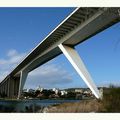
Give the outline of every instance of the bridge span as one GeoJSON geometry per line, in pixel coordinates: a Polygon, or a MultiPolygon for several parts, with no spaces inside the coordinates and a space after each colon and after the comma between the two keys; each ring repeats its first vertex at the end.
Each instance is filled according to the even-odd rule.
{"type": "Polygon", "coordinates": [[[101,96],[97,87],[91,77],[80,56],[77,52],[74,47],[84,41],[100,32],[109,27],[120,21],[120,12],[119,8],[98,8],[92,7],[94,8],[80,7],[82,8],[77,8],[63,21],[41,42],[21,61],[13,71],[4,78],[0,84],[0,94],[5,94],[7,97],[12,98],[20,98],[22,90],[24,86],[28,73],[52,59],[63,53],[77,72],[91,90],[96,97],[96,98],[100,98],[101,96]]]}

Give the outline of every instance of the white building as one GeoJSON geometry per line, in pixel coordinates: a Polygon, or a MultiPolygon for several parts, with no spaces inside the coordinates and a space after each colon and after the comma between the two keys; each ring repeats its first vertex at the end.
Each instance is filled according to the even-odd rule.
{"type": "Polygon", "coordinates": [[[32,93],[34,93],[36,91],[32,89],[28,89],[30,90],[27,92],[32,93]]]}
{"type": "Polygon", "coordinates": [[[60,89],[54,88],[51,90],[55,92],[55,94],[58,94],[59,90],[60,89]]]}
{"type": "Polygon", "coordinates": [[[43,88],[39,86],[39,88],[38,86],[36,90],[39,90],[41,92],[45,89],[43,88]]]}
{"type": "Polygon", "coordinates": [[[75,89],[75,93],[83,93],[83,90],[81,89],[75,89]]]}
{"type": "Polygon", "coordinates": [[[29,89],[23,89],[23,92],[29,92],[29,89]]]}
{"type": "Polygon", "coordinates": [[[60,91],[61,95],[61,96],[66,95],[67,95],[67,91],[64,90],[60,91]]]}

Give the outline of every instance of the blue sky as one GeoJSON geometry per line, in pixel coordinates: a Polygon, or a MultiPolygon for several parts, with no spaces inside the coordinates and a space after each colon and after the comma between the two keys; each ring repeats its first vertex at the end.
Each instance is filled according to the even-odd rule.
{"type": "MultiPolygon", "coordinates": [[[[41,41],[64,19],[76,8],[0,8],[0,80],[2,80],[27,54],[41,41]]],[[[119,53],[120,47],[120,23],[115,25],[98,34],[86,41],[76,47],[76,49],[80,55],[89,71],[95,83],[99,86],[107,86],[110,84],[120,85],[120,51],[119,53]]],[[[87,87],[83,81],[80,77],[75,71],[64,55],[61,55],[56,58],[43,65],[32,72],[28,76],[25,86],[25,88],[35,88],[40,85],[41,87],[50,88],[56,87],[60,88],[79,87],[87,87]]]]}

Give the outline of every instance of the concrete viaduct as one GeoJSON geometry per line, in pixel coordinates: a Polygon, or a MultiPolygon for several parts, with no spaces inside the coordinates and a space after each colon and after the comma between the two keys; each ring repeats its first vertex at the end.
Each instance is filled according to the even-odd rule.
{"type": "Polygon", "coordinates": [[[36,68],[40,66],[59,55],[63,53],[76,71],[81,77],[87,85],[91,90],[98,100],[101,96],[97,87],[94,83],[89,73],[82,60],[78,54],[74,47],[84,41],[118,22],[119,22],[120,18],[120,12],[119,8],[94,8],[96,7],[91,8],[81,7],[82,8],[77,8],[63,21],[41,42],[23,59],[13,71],[4,78],[0,84],[0,94],[4,94],[7,96],[5,97],[14,98],[20,98],[28,73],[36,68]]]}

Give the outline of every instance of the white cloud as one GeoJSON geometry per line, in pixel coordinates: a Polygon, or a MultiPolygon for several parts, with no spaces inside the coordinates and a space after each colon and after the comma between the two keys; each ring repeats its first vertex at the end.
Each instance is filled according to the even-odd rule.
{"type": "Polygon", "coordinates": [[[20,61],[25,57],[26,53],[18,53],[16,50],[12,49],[8,51],[5,57],[6,58],[0,58],[0,81],[4,79],[6,75],[8,75],[11,71],[11,70],[15,68],[20,61]]]}
{"type": "Polygon", "coordinates": [[[0,60],[0,65],[3,65],[7,63],[7,60],[1,59],[0,60]]]}
{"type": "Polygon", "coordinates": [[[11,49],[13,50],[9,50],[6,56],[8,57],[6,59],[0,58],[0,66],[4,66],[3,67],[7,65],[12,65],[17,64],[25,57],[26,53],[19,53],[15,50],[11,49]]]}
{"type": "Polygon", "coordinates": [[[73,82],[72,77],[65,69],[64,71],[64,67],[57,65],[59,64],[52,63],[48,63],[38,68],[30,73],[26,82],[25,89],[28,85],[28,87],[35,88],[40,85],[41,86],[47,88],[51,88],[55,87],[64,88],[65,84],[66,85],[68,86],[70,82],[71,83],[73,82]]]}
{"type": "Polygon", "coordinates": [[[8,51],[7,56],[10,57],[15,56],[19,53],[14,49],[12,49],[8,51]]]}
{"type": "MultiPolygon", "coordinates": [[[[62,65],[56,65],[58,64],[54,63],[54,60],[53,60],[49,62],[44,65],[41,66],[35,70],[29,73],[28,78],[26,82],[25,87],[30,88],[35,88],[40,85],[47,88],[56,87],[61,87],[72,82],[72,80],[70,75],[65,69],[64,71],[64,66],[62,65]]],[[[20,53],[15,50],[16,49],[12,49],[8,51],[5,57],[6,58],[0,58],[0,80],[3,80],[7,74],[8,75],[12,70],[13,69],[14,69],[21,60],[25,57],[26,53],[20,53]]]]}
{"type": "MultiPolygon", "coordinates": [[[[41,66],[35,70],[29,73],[25,86],[27,88],[35,88],[40,85],[41,86],[47,88],[59,87],[60,88],[69,87],[74,83],[72,79],[74,75],[74,73],[68,73],[67,70],[65,70],[64,64],[59,64],[61,63],[54,62],[55,60],[54,58],[53,60],[41,66]]],[[[10,49],[6,54],[5,58],[0,58],[0,81],[4,79],[6,75],[8,75],[17,65],[21,60],[25,57],[26,53],[20,53],[13,49],[10,49]]],[[[120,81],[111,80],[107,81],[104,80],[99,86],[108,86],[110,84],[119,85],[120,81]]]]}
{"type": "Polygon", "coordinates": [[[9,74],[10,71],[4,70],[6,71],[1,71],[0,69],[0,80],[2,81],[5,77],[8,73],[9,74]]]}

